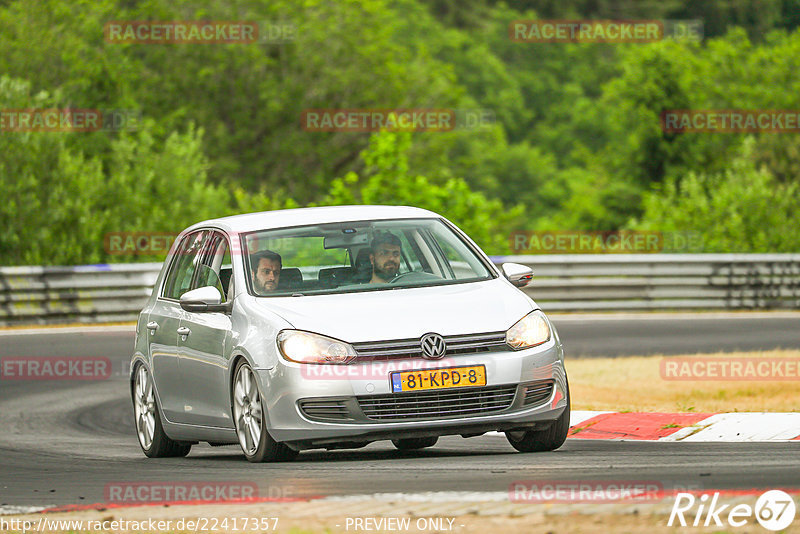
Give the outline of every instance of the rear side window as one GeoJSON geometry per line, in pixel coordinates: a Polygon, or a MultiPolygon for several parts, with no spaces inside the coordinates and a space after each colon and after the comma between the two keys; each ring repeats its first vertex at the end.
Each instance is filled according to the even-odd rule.
{"type": "Polygon", "coordinates": [[[200,254],[208,234],[208,231],[200,231],[187,235],[176,248],[175,256],[162,293],[163,297],[177,300],[182,295],[193,288],[192,281],[200,260],[200,254]]]}

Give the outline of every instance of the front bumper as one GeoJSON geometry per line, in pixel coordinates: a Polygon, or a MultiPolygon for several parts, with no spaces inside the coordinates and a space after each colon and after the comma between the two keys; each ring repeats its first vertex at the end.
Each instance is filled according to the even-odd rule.
{"type": "MultiPolygon", "coordinates": [[[[554,339],[544,345],[521,351],[509,351],[453,356],[437,361],[413,359],[345,365],[304,365],[282,361],[274,368],[256,370],[265,395],[269,431],[273,438],[299,449],[330,446],[345,443],[353,444],[384,439],[448,435],[476,435],[484,432],[548,426],[561,415],[567,405],[567,383],[563,360],[563,348],[554,339]],[[407,394],[392,394],[390,375],[392,371],[456,367],[465,365],[484,365],[486,369],[486,386],[481,388],[461,388],[465,395],[476,394],[477,389],[504,391],[512,399],[506,408],[493,403],[494,408],[485,410],[471,408],[473,412],[466,414],[439,416],[422,416],[409,420],[375,420],[361,408],[371,399],[404,398],[407,394]],[[309,401],[335,401],[348,414],[345,420],[334,421],[309,415],[300,405],[309,401]],[[552,386],[546,396],[538,395],[531,404],[525,401],[525,384],[548,384],[552,386]]],[[[457,390],[446,389],[434,391],[453,392],[457,390]]]]}

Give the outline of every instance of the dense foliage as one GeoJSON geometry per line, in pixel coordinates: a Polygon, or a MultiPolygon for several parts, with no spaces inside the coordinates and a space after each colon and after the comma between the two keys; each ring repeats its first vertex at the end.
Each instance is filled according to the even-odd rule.
{"type": "Polygon", "coordinates": [[[800,109],[800,2],[793,0],[704,1],[546,0],[505,3],[488,0],[342,0],[204,0],[0,1],[0,110],[35,108],[140,109],[143,118],[135,132],[0,132],[1,264],[72,264],[135,259],[109,255],[102,244],[104,234],[125,231],[174,232],[196,221],[219,215],[306,205],[358,203],[410,204],[437,210],[467,231],[490,253],[507,253],[511,230],[593,230],[635,229],[700,232],[708,251],[798,251],[800,240],[795,215],[800,207],[800,140],[796,134],[664,133],[658,117],[664,109],[800,109]],[[543,44],[511,42],[507,31],[511,20],[536,18],[704,19],[706,38],[701,42],[669,40],[648,44],[543,44]],[[123,20],[224,20],[291,21],[295,38],[283,43],[233,44],[121,44],[104,41],[103,24],[123,20]],[[492,111],[494,124],[443,132],[383,133],[315,132],[301,128],[302,111],[321,108],[448,108],[492,111]]]}

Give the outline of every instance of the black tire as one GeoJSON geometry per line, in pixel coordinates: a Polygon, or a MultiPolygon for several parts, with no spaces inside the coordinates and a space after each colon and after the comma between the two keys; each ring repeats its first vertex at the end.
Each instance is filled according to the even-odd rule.
{"type": "Polygon", "coordinates": [[[567,381],[567,405],[562,413],[550,427],[540,430],[506,432],[506,437],[509,442],[517,451],[524,452],[537,452],[552,451],[557,449],[562,446],[567,437],[570,425],[571,397],[569,391],[569,386],[567,381]]]}
{"type": "MultiPolygon", "coordinates": [[[[298,455],[298,451],[290,448],[286,445],[275,441],[270,435],[267,429],[266,419],[266,411],[263,407],[263,398],[252,370],[247,362],[243,359],[238,362],[235,370],[231,393],[232,403],[232,413],[240,446],[247,460],[254,463],[280,461],[290,461],[298,455]],[[258,444],[247,442],[247,434],[243,434],[251,429],[252,421],[245,424],[243,408],[249,418],[252,417],[252,401],[251,397],[256,399],[258,404],[258,412],[257,416],[259,424],[257,430],[259,438],[258,444]],[[244,373],[248,373],[248,384],[252,384],[249,392],[237,391],[240,378],[244,378],[244,373]],[[237,398],[241,393],[245,393],[244,398],[237,398]]],[[[251,441],[253,434],[249,434],[251,441]]]]}
{"type": "Polygon", "coordinates": [[[173,457],[185,457],[190,452],[192,444],[176,441],[168,437],[164,431],[160,416],[160,411],[154,389],[152,377],[144,365],[139,365],[135,370],[132,392],[132,398],[134,406],[134,424],[137,435],[137,440],[145,455],[150,458],[173,457]],[[145,380],[145,384],[140,386],[141,380],[145,380]]]}
{"type": "Polygon", "coordinates": [[[413,438],[404,438],[393,440],[391,441],[398,450],[416,450],[434,446],[438,440],[438,436],[433,437],[413,438]]]}

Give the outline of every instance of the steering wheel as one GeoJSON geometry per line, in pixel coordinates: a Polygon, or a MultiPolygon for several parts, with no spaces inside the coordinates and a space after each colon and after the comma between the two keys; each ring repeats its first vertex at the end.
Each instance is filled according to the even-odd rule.
{"type": "Polygon", "coordinates": [[[418,274],[414,271],[408,271],[410,272],[401,273],[396,275],[389,283],[391,284],[396,283],[409,276],[409,275],[418,274]]]}

